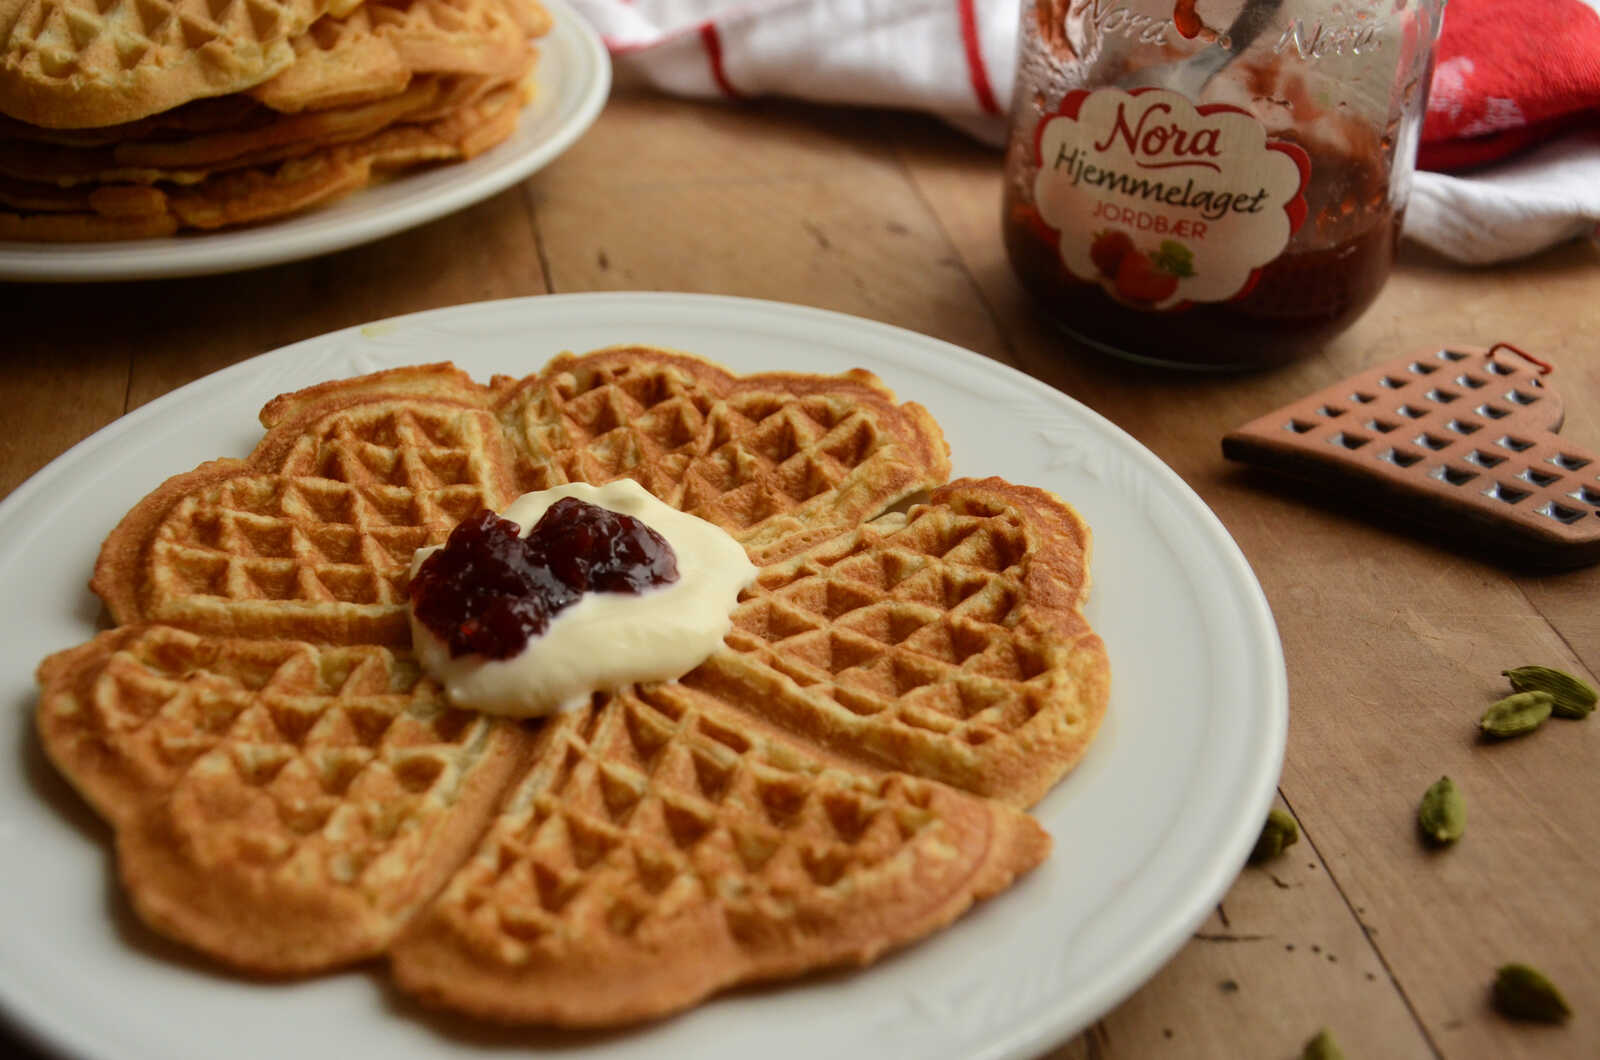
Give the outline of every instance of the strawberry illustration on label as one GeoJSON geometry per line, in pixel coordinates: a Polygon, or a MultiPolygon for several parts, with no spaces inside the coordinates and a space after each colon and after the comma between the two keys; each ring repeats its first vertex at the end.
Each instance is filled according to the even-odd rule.
{"type": "Polygon", "coordinates": [[[1090,246],[1089,254],[1096,268],[1101,275],[1108,278],[1115,278],[1124,259],[1135,252],[1135,245],[1131,236],[1126,232],[1115,230],[1103,230],[1096,234],[1090,246]]]}
{"type": "Polygon", "coordinates": [[[1168,240],[1162,242],[1156,251],[1148,253],[1131,250],[1122,257],[1115,272],[1114,287],[1116,295],[1124,301],[1148,304],[1163,302],[1176,293],[1180,279],[1194,276],[1193,257],[1189,249],[1177,241],[1168,240]]]}

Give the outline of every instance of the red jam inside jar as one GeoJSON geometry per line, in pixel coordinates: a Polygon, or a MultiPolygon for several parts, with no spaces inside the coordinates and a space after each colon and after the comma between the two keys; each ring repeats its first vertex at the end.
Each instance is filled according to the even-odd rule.
{"type": "Polygon", "coordinates": [[[544,633],[551,619],[589,592],[637,593],[678,580],[676,554],[660,534],[636,518],[568,496],[554,502],[524,538],[518,525],[485,508],[455,527],[444,546],[424,559],[408,589],[416,619],[448,646],[452,656],[476,654],[502,661],[520,653],[530,638],[544,633]]]}
{"type": "Polygon", "coordinates": [[[1007,183],[1002,224],[1004,242],[1015,273],[1046,313],[1071,335],[1093,347],[1145,361],[1201,368],[1271,367],[1318,350],[1350,325],[1374,302],[1386,282],[1397,253],[1403,212],[1392,207],[1378,164],[1311,148],[1307,201],[1323,205],[1304,222],[1317,245],[1305,247],[1298,238],[1281,255],[1260,269],[1248,290],[1231,300],[1166,310],[1135,308],[1110,296],[1101,285],[1074,277],[1063,265],[1057,250],[1058,235],[1011,182],[1007,183]]]}

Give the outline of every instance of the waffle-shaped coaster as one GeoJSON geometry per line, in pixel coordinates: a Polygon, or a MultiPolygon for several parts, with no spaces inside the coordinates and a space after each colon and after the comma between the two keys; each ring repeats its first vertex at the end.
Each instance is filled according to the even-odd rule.
{"type": "Polygon", "coordinates": [[[1361,373],[1246,424],[1223,438],[1224,456],[1327,486],[1340,496],[1404,515],[1456,540],[1489,549],[1513,561],[1547,567],[1573,567],[1600,561],[1600,457],[1556,437],[1563,420],[1563,400],[1541,378],[1551,367],[1503,342],[1487,350],[1444,349],[1398,359],[1361,373]]]}

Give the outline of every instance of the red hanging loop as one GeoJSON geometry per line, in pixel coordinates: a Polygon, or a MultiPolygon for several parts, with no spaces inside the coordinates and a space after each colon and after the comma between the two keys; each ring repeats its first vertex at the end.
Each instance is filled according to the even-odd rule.
{"type": "Polygon", "coordinates": [[[1488,350],[1488,356],[1492,357],[1495,352],[1503,348],[1517,354],[1538,367],[1541,375],[1550,373],[1554,370],[1552,365],[1530,354],[1511,343],[1505,342],[1497,342],[1488,350]]]}

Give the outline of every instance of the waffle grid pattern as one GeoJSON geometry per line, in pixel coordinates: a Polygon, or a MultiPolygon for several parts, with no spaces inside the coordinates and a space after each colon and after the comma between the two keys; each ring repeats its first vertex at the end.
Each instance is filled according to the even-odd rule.
{"type": "Polygon", "coordinates": [[[117,733],[123,745],[140,748],[148,769],[161,774],[160,786],[170,790],[192,772],[229,772],[239,784],[268,793],[277,812],[277,834],[259,848],[280,861],[298,839],[326,830],[335,811],[383,803],[382,822],[368,831],[378,839],[391,838],[407,815],[457,768],[460,749],[479,743],[487,721],[475,713],[448,708],[411,660],[376,647],[317,648],[301,643],[247,642],[226,647],[163,627],[154,627],[111,654],[91,699],[98,726],[117,733]],[[402,800],[362,799],[363,788],[403,788],[402,800]]]}
{"type": "Polygon", "coordinates": [[[765,570],[737,606],[725,651],[680,680],[731,699],[735,689],[758,689],[770,715],[851,755],[1026,806],[1041,795],[1081,751],[1098,718],[1077,705],[1103,702],[1103,647],[1084,623],[1051,628],[1032,621],[1027,583],[1060,563],[1030,545],[1022,511],[970,484],[967,504],[914,506],[907,516],[889,516],[765,570]]]}
{"type": "Polygon", "coordinates": [[[542,489],[568,481],[602,482],[632,474],[664,501],[722,526],[738,536],[777,514],[793,512],[841,488],[847,477],[885,445],[871,417],[858,409],[846,410],[824,397],[799,400],[777,393],[734,394],[719,402],[701,391],[686,389],[685,381],[646,366],[622,365],[581,382],[551,387],[550,393],[526,405],[521,424],[534,455],[548,454],[555,459],[524,464],[524,489],[542,489]]]}
{"type": "Polygon", "coordinates": [[[995,763],[1023,753],[1016,738],[1048,704],[1079,698],[1094,702],[1096,673],[1074,670],[1104,650],[1086,632],[1031,627],[1019,610],[1031,550],[1019,507],[973,501],[967,508],[923,507],[863,528],[846,529],[829,508],[857,478],[883,482],[882,461],[903,462],[905,445],[875,411],[834,398],[757,389],[720,396],[673,364],[602,354],[513,397],[498,427],[490,411],[411,403],[398,413],[379,403],[343,410],[302,430],[273,476],[235,477],[183,500],[162,524],[150,564],[150,617],[184,626],[265,635],[285,630],[341,641],[406,642],[404,589],[412,549],[442,542],[451,527],[480,507],[503,508],[515,493],[572,480],[603,482],[630,473],[665,499],[781,556],[797,554],[792,564],[773,561],[736,609],[729,648],[683,680],[735,704],[743,687],[758,687],[788,725],[882,767],[913,769],[966,788],[1030,803],[1058,774],[1092,720],[1059,710],[1047,723],[1065,730],[1033,748],[1043,765],[1028,782],[995,763]],[[767,520],[779,528],[822,526],[824,541],[806,551],[808,533],[774,537],[767,520]],[[516,490],[500,491],[510,466],[530,471],[516,490]],[[678,481],[640,471],[682,465],[678,481]]]}
{"type": "Polygon", "coordinates": [[[374,29],[371,12],[379,5],[375,2],[362,4],[343,19],[325,15],[290,42],[295,58],[288,68],[249,90],[248,96],[279,112],[291,112],[330,107],[392,95],[403,91],[413,74],[390,43],[378,37],[374,29]]]}
{"type": "Polygon", "coordinates": [[[479,386],[444,368],[400,369],[279,398],[262,413],[270,430],[250,459],[206,464],[151,493],[108,538],[93,583],[124,626],[42,664],[39,722],[52,757],[119,830],[119,856],[135,907],[156,928],[242,968],[307,972],[387,950],[401,987],[427,1001],[514,1022],[608,1025],[668,1013],[732,983],[864,960],[934,930],[1042,859],[1049,840],[1018,808],[1038,797],[1080,754],[1105,702],[1104,652],[1077,612],[1085,584],[1086,530],[1058,500],[995,480],[942,487],[927,505],[858,525],[948,472],[938,428],[916,406],[899,406],[870,376],[734,378],[683,355],[633,348],[558,358],[542,375],[479,386]],[[575,478],[603,481],[624,474],[724,525],[765,567],[738,607],[725,648],[681,681],[637,686],[574,713],[527,726],[448,709],[405,649],[404,592],[411,556],[479,507],[503,508],[518,492],[575,478]]]}
{"type": "Polygon", "coordinates": [[[562,946],[582,945],[583,935],[596,929],[630,938],[649,917],[672,918],[682,907],[661,895],[676,890],[679,901],[720,900],[735,935],[748,937],[777,929],[752,922],[782,904],[857,885],[849,876],[869,872],[935,820],[926,809],[929,792],[897,775],[874,781],[834,771],[744,735],[736,723],[719,725],[696,708],[692,697],[659,692],[619,697],[585,718],[565,725],[542,760],[548,765],[513,802],[518,808],[502,815],[476,866],[458,881],[459,914],[467,919],[484,910],[483,926],[493,925],[499,952],[515,963],[532,956],[528,944],[557,938],[562,946]]]}
{"type": "Polygon", "coordinates": [[[803,687],[821,686],[828,698],[856,715],[886,717],[896,724],[948,735],[975,746],[1025,721],[1040,709],[1039,697],[1023,686],[1048,671],[1042,648],[1020,643],[1008,626],[1020,597],[1013,567],[1022,557],[1019,527],[971,516],[949,521],[924,508],[902,528],[881,538],[862,535],[844,555],[818,557],[762,578],[752,600],[743,601],[735,617],[736,628],[759,637],[767,662],[803,687]]]}
{"type": "MultiPolygon", "coordinates": [[[[410,548],[441,542],[449,529],[479,507],[503,508],[516,493],[571,481],[604,482],[631,474],[664,500],[711,521],[749,542],[769,539],[767,519],[784,529],[828,504],[851,479],[882,476],[874,458],[905,462],[867,412],[834,410],[826,400],[789,401],[776,394],[735,395],[723,402],[669,368],[623,361],[576,389],[559,380],[513,413],[510,437],[502,435],[489,412],[412,406],[401,412],[360,407],[336,414],[274,464],[275,474],[229,479],[209,492],[188,498],[163,525],[149,569],[154,617],[190,626],[202,620],[184,617],[192,605],[210,623],[213,609],[196,597],[237,602],[348,602],[401,611],[410,548]],[[523,479],[513,494],[498,487],[514,461],[523,479]]],[[[242,628],[270,632],[273,612],[267,608],[256,618],[239,618],[242,628]]]]}
{"type": "Polygon", "coordinates": [[[10,86],[12,116],[39,124],[95,126],[130,120],[204,96],[245,89],[278,71],[293,59],[287,39],[305,30],[327,7],[321,0],[27,0],[15,19],[0,55],[0,83],[10,86]]]}
{"type": "MultiPolygon", "coordinates": [[[[1009,882],[1011,869],[992,881],[965,860],[973,842],[1004,850],[1019,841],[1007,827],[1025,819],[904,775],[870,776],[834,770],[790,745],[751,732],[747,723],[681,686],[645,686],[595,707],[585,716],[560,718],[547,729],[545,752],[473,858],[391,954],[401,984],[442,1002],[493,1017],[528,1017],[578,1025],[608,1022],[618,1010],[671,1006],[731,982],[869,959],[896,938],[921,933],[961,911],[940,901],[963,883],[978,897],[1009,882]],[[439,967],[438,939],[474,954],[473,965],[439,967]],[[478,988],[485,977],[521,985],[516,1002],[478,988]],[[695,960],[675,960],[690,947],[695,960]]],[[[1029,829],[1021,845],[1038,845],[1039,832],[1029,829]]]]}
{"type": "MultiPolygon", "coordinates": [[[[111,819],[132,831],[186,837],[174,848],[163,843],[161,857],[190,856],[192,873],[209,864],[226,865],[232,896],[223,901],[246,922],[309,890],[342,892],[341,904],[384,907],[415,900],[412,883],[438,841],[430,838],[454,818],[483,812],[462,798],[463,786],[474,773],[502,771],[492,745],[497,724],[477,714],[448,707],[410,659],[373,647],[317,649],[296,643],[209,640],[163,627],[108,634],[116,643],[91,642],[82,649],[104,654],[82,701],[41,715],[45,736],[94,803],[111,819]]],[[[136,839],[122,852],[136,862],[147,848],[136,839]]],[[[154,887],[157,905],[173,899],[166,885],[154,887]]],[[[358,938],[355,952],[345,957],[372,947],[372,939],[358,938]]]]}
{"type": "Polygon", "coordinates": [[[159,530],[149,565],[151,617],[192,628],[223,628],[269,636],[306,622],[305,612],[327,604],[357,604],[364,620],[352,628],[336,607],[313,628],[328,638],[360,641],[380,625],[387,643],[405,639],[405,586],[414,550],[442,542],[456,524],[482,507],[502,508],[510,499],[500,487],[498,431],[488,414],[421,406],[398,411],[359,409],[335,418],[321,435],[304,438],[290,452],[279,474],[228,478],[210,489],[183,499],[159,530]],[[281,603],[304,604],[286,620],[281,603]]]}

